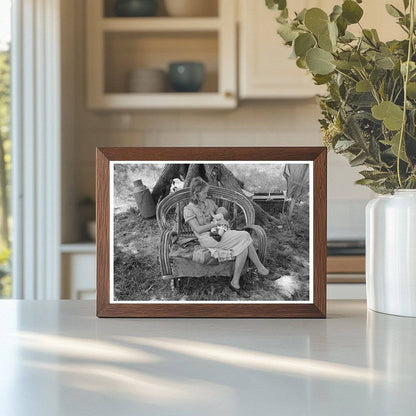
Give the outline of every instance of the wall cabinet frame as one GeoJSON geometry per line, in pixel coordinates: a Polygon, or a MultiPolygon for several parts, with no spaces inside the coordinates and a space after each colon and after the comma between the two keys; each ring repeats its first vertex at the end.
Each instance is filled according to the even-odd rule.
{"type": "MultiPolygon", "coordinates": [[[[218,17],[179,18],[175,17],[144,17],[138,18],[106,17],[104,11],[105,3],[101,0],[87,0],[87,57],[87,104],[89,109],[185,109],[234,108],[237,104],[237,70],[236,66],[237,52],[236,7],[234,0],[218,0],[218,17]],[[215,86],[209,90],[195,93],[177,93],[173,92],[153,93],[130,93],[126,91],[113,91],[105,72],[107,66],[106,61],[115,62],[127,57],[130,51],[135,52],[130,54],[131,60],[131,70],[136,69],[137,62],[144,62],[143,66],[167,68],[171,60],[190,60],[189,56],[195,56],[195,60],[200,60],[214,72],[215,86]],[[141,60],[141,51],[134,48],[136,44],[145,47],[158,47],[157,61],[152,66],[152,62],[141,60]],[[204,48],[198,48],[198,40],[206,37],[215,43],[215,58],[204,56],[204,48]],[[105,42],[115,36],[121,36],[119,47],[107,47],[105,42]],[[163,50],[163,42],[173,38],[177,40],[178,48],[167,47],[163,50]],[[127,49],[130,44],[130,50],[122,54],[121,48],[127,49]]],[[[122,72],[115,75],[126,78],[125,64],[122,72]]]]}

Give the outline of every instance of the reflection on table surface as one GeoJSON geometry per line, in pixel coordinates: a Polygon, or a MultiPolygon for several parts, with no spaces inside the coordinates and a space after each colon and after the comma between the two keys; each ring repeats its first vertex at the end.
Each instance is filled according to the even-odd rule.
{"type": "Polygon", "coordinates": [[[328,320],[206,319],[99,319],[94,317],[95,302],[42,302],[0,301],[1,324],[0,365],[1,415],[82,415],[86,414],[119,415],[154,414],[158,415],[197,414],[251,415],[260,412],[303,415],[349,414],[360,415],[413,415],[416,404],[413,388],[416,377],[416,320],[380,314],[367,310],[363,301],[330,301],[328,320]]]}

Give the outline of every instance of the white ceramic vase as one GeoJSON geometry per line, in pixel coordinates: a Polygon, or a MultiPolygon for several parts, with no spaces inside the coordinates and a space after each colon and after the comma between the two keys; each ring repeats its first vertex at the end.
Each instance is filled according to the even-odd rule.
{"type": "Polygon", "coordinates": [[[396,315],[416,317],[416,190],[397,190],[394,195],[380,196],[370,201],[366,208],[366,276],[367,304],[369,309],[379,312],[396,315]]]}

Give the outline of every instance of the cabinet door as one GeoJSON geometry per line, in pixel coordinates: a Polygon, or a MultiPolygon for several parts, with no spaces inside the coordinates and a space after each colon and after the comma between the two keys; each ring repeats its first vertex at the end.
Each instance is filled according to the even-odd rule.
{"type": "MultiPolygon", "coordinates": [[[[277,26],[275,18],[279,12],[268,10],[263,0],[239,0],[240,34],[240,49],[239,86],[241,98],[301,98],[310,97],[323,92],[323,89],[315,86],[309,74],[305,71],[298,68],[293,59],[289,59],[290,50],[276,33],[277,26]]],[[[377,28],[381,40],[404,39],[404,34],[394,20],[386,11],[384,3],[376,1],[368,1],[361,4],[364,14],[361,24],[367,28],[377,28]]],[[[342,3],[336,0],[292,0],[288,2],[291,15],[295,11],[300,11],[304,8],[319,7],[329,13],[332,9],[333,5],[342,3]]],[[[402,0],[393,0],[388,2],[402,9],[402,0]]],[[[349,30],[359,35],[360,29],[358,25],[352,25],[349,30]]]]}
{"type": "MultiPolygon", "coordinates": [[[[240,21],[239,30],[240,34],[239,55],[239,90],[241,98],[302,98],[314,96],[320,91],[314,84],[310,74],[296,66],[295,60],[289,59],[290,49],[284,45],[280,37],[276,32],[277,26],[275,18],[279,12],[268,10],[263,0],[239,0],[240,21]]],[[[317,1],[313,2],[306,0],[291,0],[290,5],[290,12],[299,11],[306,7],[313,7],[311,3],[320,8],[317,1]]]]}
{"type": "Polygon", "coordinates": [[[95,299],[96,283],[96,257],[95,253],[64,253],[62,256],[62,299],[82,300],[95,299]]]}

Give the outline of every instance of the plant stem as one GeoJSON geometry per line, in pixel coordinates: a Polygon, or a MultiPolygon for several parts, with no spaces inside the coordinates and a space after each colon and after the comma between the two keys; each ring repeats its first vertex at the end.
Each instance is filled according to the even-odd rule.
{"type": "Polygon", "coordinates": [[[395,78],[393,85],[390,97],[389,98],[390,101],[392,101],[394,96],[394,91],[396,87],[396,84],[397,82],[395,78]]]}
{"type": "Polygon", "coordinates": [[[393,100],[393,101],[395,104],[398,99],[403,89],[401,88],[400,88],[393,100]]]}
{"type": "Polygon", "coordinates": [[[407,85],[409,78],[409,70],[412,52],[413,47],[414,25],[414,4],[415,0],[410,0],[410,25],[408,47],[408,51],[406,63],[406,70],[404,78],[404,88],[403,86],[404,94],[404,106],[402,120],[402,124],[400,132],[400,136],[398,152],[397,161],[397,173],[399,185],[402,189],[402,183],[400,171],[400,159],[402,151],[403,142],[405,129],[406,125],[406,118],[407,96],[407,85]]]}
{"type": "Polygon", "coordinates": [[[378,104],[380,104],[380,102],[377,91],[374,86],[370,79],[365,71],[365,70],[362,66],[362,71],[360,71],[360,74],[363,78],[364,79],[368,81],[371,87],[372,94],[378,104]]]}
{"type": "Polygon", "coordinates": [[[343,72],[337,68],[335,68],[335,71],[343,75],[351,80],[356,83],[357,83],[357,80],[343,72]]]}
{"type": "Polygon", "coordinates": [[[360,27],[361,31],[363,35],[367,41],[367,43],[371,45],[374,49],[374,50],[378,51],[377,46],[378,45],[375,45],[371,39],[365,34],[364,29],[360,23],[361,22],[357,22],[359,27],[360,27]]]}

